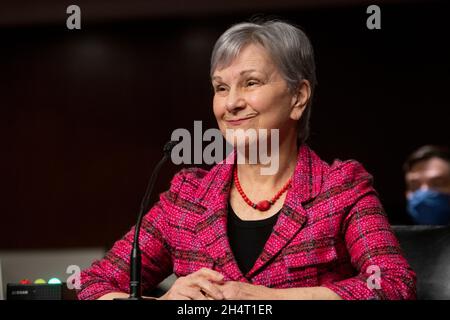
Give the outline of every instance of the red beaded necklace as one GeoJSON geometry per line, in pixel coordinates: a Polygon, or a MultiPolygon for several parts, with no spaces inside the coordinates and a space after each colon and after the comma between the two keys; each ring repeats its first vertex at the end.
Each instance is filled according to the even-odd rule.
{"type": "Polygon", "coordinates": [[[257,204],[251,201],[246,195],[242,189],[238,178],[237,167],[237,165],[234,171],[234,181],[236,188],[243,199],[246,203],[255,209],[259,210],[260,211],[267,211],[280,197],[290,186],[292,178],[290,178],[287,182],[277,194],[270,200],[263,200],[258,202],[257,204]]]}

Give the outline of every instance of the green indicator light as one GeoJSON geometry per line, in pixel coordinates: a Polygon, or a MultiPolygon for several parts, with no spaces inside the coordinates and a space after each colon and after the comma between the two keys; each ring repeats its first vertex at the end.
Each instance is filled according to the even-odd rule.
{"type": "Polygon", "coordinates": [[[48,284],[61,284],[61,281],[57,278],[51,278],[48,282],[48,284]]]}

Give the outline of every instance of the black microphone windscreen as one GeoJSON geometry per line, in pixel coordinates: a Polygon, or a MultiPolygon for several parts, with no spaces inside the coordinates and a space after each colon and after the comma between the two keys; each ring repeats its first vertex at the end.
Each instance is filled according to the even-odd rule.
{"type": "Polygon", "coordinates": [[[171,140],[172,141],[168,141],[164,146],[163,150],[166,155],[170,155],[170,154],[172,150],[175,146],[176,145],[180,142],[179,141],[175,141],[171,140]]]}

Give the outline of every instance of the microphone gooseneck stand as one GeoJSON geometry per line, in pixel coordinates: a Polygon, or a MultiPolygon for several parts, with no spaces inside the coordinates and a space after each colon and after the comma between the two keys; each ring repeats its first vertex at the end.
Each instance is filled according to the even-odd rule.
{"type": "Polygon", "coordinates": [[[141,203],[137,222],[135,226],[134,241],[133,239],[132,249],[130,257],[130,281],[129,286],[130,290],[130,294],[128,298],[120,298],[114,300],[142,300],[141,279],[141,252],[139,244],[139,238],[141,225],[143,218],[149,207],[150,198],[159,172],[162,166],[170,156],[172,149],[179,142],[175,141],[168,141],[163,148],[164,154],[163,156],[154,169],[151,176],[145,193],[141,203]]]}

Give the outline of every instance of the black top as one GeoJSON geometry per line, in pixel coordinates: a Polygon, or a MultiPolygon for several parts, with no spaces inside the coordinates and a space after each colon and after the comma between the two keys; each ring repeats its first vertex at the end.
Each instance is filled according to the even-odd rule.
{"type": "Polygon", "coordinates": [[[230,244],[232,250],[237,263],[241,271],[244,275],[250,271],[263,249],[266,242],[269,237],[278,218],[279,212],[271,217],[261,220],[248,221],[240,219],[233,210],[229,203],[228,208],[227,231],[230,244]]]}

